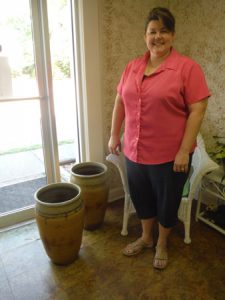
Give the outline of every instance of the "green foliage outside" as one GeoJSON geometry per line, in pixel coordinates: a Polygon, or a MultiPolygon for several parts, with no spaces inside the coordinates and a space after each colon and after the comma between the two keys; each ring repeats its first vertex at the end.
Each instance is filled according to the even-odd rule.
{"type": "MultiPolygon", "coordinates": [[[[48,1],[49,11],[49,33],[51,50],[52,68],[53,76],[55,79],[70,78],[70,59],[68,55],[68,50],[70,46],[68,37],[66,33],[67,32],[68,12],[68,1],[66,0],[57,1],[53,0],[48,1]]],[[[18,63],[16,67],[12,66],[11,72],[13,77],[22,77],[35,78],[35,74],[34,51],[32,42],[33,38],[31,28],[32,28],[30,19],[26,17],[14,16],[13,18],[9,17],[4,24],[0,22],[0,30],[4,31],[4,28],[7,28],[7,30],[13,32],[14,38],[18,42],[17,46],[20,45],[20,58],[18,58],[18,63]]],[[[2,45],[3,49],[4,51],[4,45],[2,45]]]]}

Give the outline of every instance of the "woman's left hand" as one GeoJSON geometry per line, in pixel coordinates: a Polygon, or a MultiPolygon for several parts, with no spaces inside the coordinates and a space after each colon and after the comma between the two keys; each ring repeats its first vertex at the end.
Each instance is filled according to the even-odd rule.
{"type": "Polygon", "coordinates": [[[179,150],[175,158],[173,169],[174,172],[188,172],[189,157],[189,153],[187,152],[186,152],[179,150]]]}

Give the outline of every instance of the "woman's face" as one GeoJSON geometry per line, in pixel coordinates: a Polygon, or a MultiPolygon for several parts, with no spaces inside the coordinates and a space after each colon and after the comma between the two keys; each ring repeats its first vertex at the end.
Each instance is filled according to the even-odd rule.
{"type": "Polygon", "coordinates": [[[168,31],[161,20],[153,20],[149,22],[145,35],[145,40],[147,47],[149,50],[152,56],[160,57],[164,56],[169,53],[173,43],[175,36],[176,35],[172,32],[168,31]]]}

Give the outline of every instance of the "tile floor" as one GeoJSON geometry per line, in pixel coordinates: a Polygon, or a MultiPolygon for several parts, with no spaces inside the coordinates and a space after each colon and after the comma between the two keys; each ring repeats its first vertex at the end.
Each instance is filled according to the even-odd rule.
{"type": "Polygon", "coordinates": [[[150,249],[136,257],[125,258],[120,251],[127,243],[135,239],[140,233],[140,225],[135,215],[131,217],[128,238],[120,235],[122,215],[122,200],[110,203],[106,213],[104,225],[100,229],[93,231],[84,231],[82,246],[77,260],[71,265],[64,267],[53,265],[45,253],[37,229],[35,222],[18,228],[0,233],[0,300],[7,300],[37,300],[53,299],[64,300],[148,300],[225,300],[225,243],[224,236],[202,223],[193,221],[192,228],[192,245],[183,244],[183,227],[180,222],[174,230],[171,236],[169,248],[170,254],[170,259],[167,270],[161,271],[152,269],[152,262],[154,251],[150,249]]]}

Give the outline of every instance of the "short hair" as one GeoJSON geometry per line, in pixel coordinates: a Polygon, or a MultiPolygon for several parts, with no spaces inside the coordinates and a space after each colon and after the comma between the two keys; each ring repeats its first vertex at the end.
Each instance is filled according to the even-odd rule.
{"type": "Polygon", "coordinates": [[[173,32],[175,32],[175,19],[173,15],[169,10],[169,9],[162,7],[154,7],[149,13],[146,20],[145,27],[145,33],[146,33],[148,25],[150,21],[155,20],[162,21],[162,22],[168,31],[173,32]]]}

